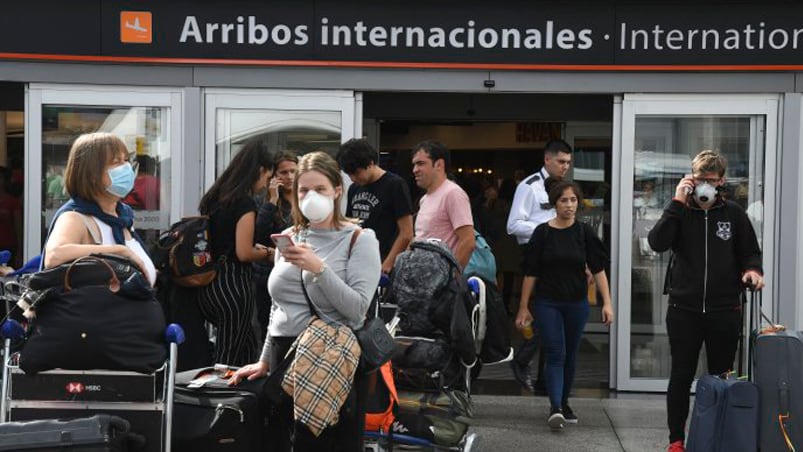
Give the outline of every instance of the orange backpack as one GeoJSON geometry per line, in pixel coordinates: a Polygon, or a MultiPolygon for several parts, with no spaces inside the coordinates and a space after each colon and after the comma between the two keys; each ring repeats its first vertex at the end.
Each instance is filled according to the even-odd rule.
{"type": "Polygon", "coordinates": [[[378,371],[369,374],[369,388],[366,405],[365,431],[374,432],[389,432],[395,419],[394,411],[398,405],[398,397],[394,382],[392,369],[390,361],[382,365],[378,371]]]}

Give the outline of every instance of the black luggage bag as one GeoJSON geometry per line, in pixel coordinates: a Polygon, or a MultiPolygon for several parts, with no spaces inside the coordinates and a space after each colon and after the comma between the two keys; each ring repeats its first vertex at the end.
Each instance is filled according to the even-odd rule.
{"type": "MultiPolygon", "coordinates": [[[[753,360],[755,381],[760,391],[760,451],[765,452],[799,450],[803,444],[803,399],[800,394],[803,383],[803,333],[778,328],[770,322],[770,327],[755,332],[755,353],[753,360]]],[[[755,316],[760,317],[761,298],[759,293],[758,312],[755,316]]]]}
{"type": "Polygon", "coordinates": [[[183,372],[177,375],[174,397],[174,413],[172,429],[172,448],[177,451],[208,452],[255,452],[264,450],[266,414],[266,408],[261,396],[262,387],[266,378],[251,381],[245,380],[235,387],[227,386],[226,373],[231,371],[226,368],[216,369],[211,367],[183,372]]]}
{"type": "Polygon", "coordinates": [[[116,416],[104,415],[96,415],[91,417],[68,420],[41,420],[22,422],[11,422],[0,424],[0,451],[19,451],[54,452],[58,451],[85,452],[125,451],[137,449],[128,447],[131,439],[129,432],[129,423],[124,419],[116,416]]]}
{"type": "Polygon", "coordinates": [[[26,373],[31,374],[57,368],[77,370],[93,370],[97,369],[135,371],[143,373],[151,373],[162,366],[167,358],[167,346],[164,339],[165,321],[162,309],[156,299],[132,299],[113,292],[107,286],[84,286],[61,292],[55,292],[37,308],[32,330],[22,350],[19,365],[26,373]]]}

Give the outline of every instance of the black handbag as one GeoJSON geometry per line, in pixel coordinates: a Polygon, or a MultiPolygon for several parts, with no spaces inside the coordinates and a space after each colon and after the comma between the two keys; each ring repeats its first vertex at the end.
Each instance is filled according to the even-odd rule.
{"type": "Polygon", "coordinates": [[[140,270],[127,258],[117,255],[100,253],[81,257],[74,260],[34,274],[29,278],[27,283],[29,288],[37,291],[51,289],[68,292],[74,289],[90,286],[106,286],[111,291],[127,298],[138,300],[150,300],[154,298],[154,292],[150,284],[140,270]]]}
{"type": "Polygon", "coordinates": [[[395,344],[383,321],[379,318],[375,317],[364,323],[363,327],[354,331],[361,349],[359,368],[364,372],[372,372],[378,369],[392,357],[395,349],[395,344]]]}

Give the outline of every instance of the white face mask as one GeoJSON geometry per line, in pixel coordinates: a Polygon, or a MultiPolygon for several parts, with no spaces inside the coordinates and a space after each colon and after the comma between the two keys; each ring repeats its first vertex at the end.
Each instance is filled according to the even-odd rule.
{"type": "Polygon", "coordinates": [[[716,188],[708,183],[704,183],[696,186],[694,191],[695,199],[698,203],[703,205],[710,203],[715,199],[716,193],[716,188]]]}
{"type": "Polygon", "coordinates": [[[300,202],[299,207],[303,215],[312,223],[319,223],[325,220],[334,210],[334,201],[331,197],[323,195],[315,191],[308,191],[300,202]]]}

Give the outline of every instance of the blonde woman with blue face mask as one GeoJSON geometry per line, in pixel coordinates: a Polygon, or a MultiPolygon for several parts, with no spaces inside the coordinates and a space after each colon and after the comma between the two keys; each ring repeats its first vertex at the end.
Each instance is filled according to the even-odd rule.
{"type": "MultiPolygon", "coordinates": [[[[322,152],[314,152],[300,158],[294,186],[295,199],[293,209],[294,226],[283,232],[293,241],[286,246],[279,245],[279,252],[267,286],[273,300],[267,338],[260,361],[240,369],[231,380],[234,385],[243,378],[253,379],[264,375],[282,360],[295,339],[305,328],[311,317],[310,309],[303,291],[303,284],[316,311],[322,319],[344,324],[354,329],[361,327],[377,286],[381,270],[378,242],[373,231],[365,228],[355,235],[356,225],[340,213],[339,205],[343,196],[343,185],[338,166],[330,156],[322,152]]],[[[364,415],[356,396],[363,384],[358,374],[343,410],[338,423],[325,429],[318,437],[314,435],[303,425],[292,420],[292,412],[282,417],[295,430],[293,450],[361,450],[362,444],[361,419],[364,415]]],[[[289,447],[289,438],[284,438],[284,447],[289,447]]]]}

